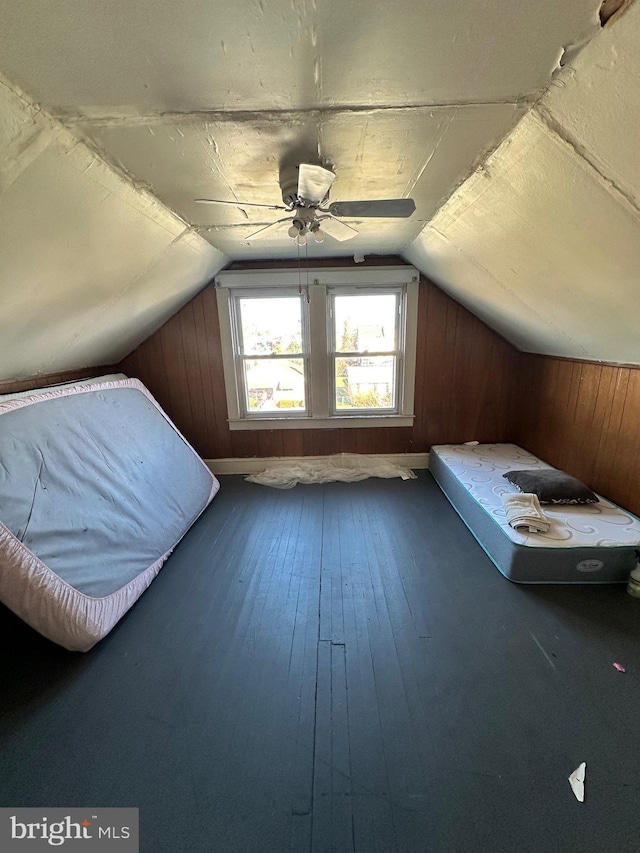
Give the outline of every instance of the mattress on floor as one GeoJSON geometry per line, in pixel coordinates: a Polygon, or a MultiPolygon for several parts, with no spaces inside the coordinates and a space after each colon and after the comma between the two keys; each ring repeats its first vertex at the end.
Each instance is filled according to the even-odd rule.
{"type": "Polygon", "coordinates": [[[0,600],[41,634],[70,650],[86,651],[111,630],[150,584],[173,549],[216,494],[220,484],[138,379],[125,379],[65,387],[0,402],[0,600]]]}
{"type": "Polygon", "coordinates": [[[510,580],[523,583],[589,583],[626,582],[630,571],[635,568],[640,550],[640,520],[600,495],[598,504],[580,505],[543,505],[542,510],[550,522],[550,530],[546,534],[515,531],[508,523],[502,502],[502,493],[517,493],[517,489],[502,477],[508,470],[552,468],[548,464],[514,444],[480,444],[476,445],[435,445],[430,450],[429,467],[432,474],[462,519],[499,570],[510,580]]]}
{"type": "Polygon", "coordinates": [[[97,377],[92,377],[84,379],[65,382],[34,389],[4,394],[0,394],[0,403],[6,402],[12,399],[20,399],[74,386],[94,385],[116,380],[123,380],[129,378],[124,374],[118,372],[113,374],[108,374],[97,377]]]}

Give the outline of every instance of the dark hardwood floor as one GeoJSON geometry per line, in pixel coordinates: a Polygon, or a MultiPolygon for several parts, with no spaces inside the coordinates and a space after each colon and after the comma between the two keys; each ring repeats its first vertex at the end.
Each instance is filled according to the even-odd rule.
{"type": "Polygon", "coordinates": [[[636,851],[640,849],[639,713],[640,703],[640,602],[627,595],[624,587],[527,587],[510,584],[494,568],[425,471],[416,481],[384,480],[273,490],[224,476],[219,496],[178,547],[148,591],[109,636],[87,655],[68,653],[38,636],[6,610],[0,612],[2,659],[0,806],[139,806],[142,853],[374,853],[636,851]],[[587,763],[586,802],[577,802],[566,779],[582,760],[587,763]],[[614,660],[627,666],[624,675],[613,667],[614,660]]]}

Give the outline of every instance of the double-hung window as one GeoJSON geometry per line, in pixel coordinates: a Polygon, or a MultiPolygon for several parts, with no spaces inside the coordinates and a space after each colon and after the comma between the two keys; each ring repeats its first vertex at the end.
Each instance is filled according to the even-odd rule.
{"type": "Polygon", "coordinates": [[[237,429],[374,426],[412,425],[413,413],[418,275],[414,268],[405,266],[357,269],[262,270],[222,272],[216,278],[223,359],[230,428],[237,429]]]}
{"type": "Polygon", "coordinates": [[[287,288],[239,289],[234,292],[230,305],[234,335],[234,358],[236,364],[239,408],[241,417],[259,417],[268,414],[283,417],[295,414],[309,415],[309,365],[308,320],[300,294],[287,288]]]}

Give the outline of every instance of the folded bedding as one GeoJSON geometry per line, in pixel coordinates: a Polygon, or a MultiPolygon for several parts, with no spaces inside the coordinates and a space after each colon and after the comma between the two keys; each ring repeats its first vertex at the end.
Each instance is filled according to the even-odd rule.
{"type": "Polygon", "coordinates": [[[507,519],[511,527],[515,529],[526,529],[533,533],[547,533],[550,528],[550,520],[543,514],[537,495],[530,493],[523,493],[513,494],[504,492],[501,496],[507,519]]]}

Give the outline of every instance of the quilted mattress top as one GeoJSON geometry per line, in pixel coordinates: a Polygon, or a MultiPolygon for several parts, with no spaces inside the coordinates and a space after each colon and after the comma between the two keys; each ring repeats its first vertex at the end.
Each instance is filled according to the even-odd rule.
{"type": "Polygon", "coordinates": [[[551,526],[547,533],[529,533],[513,529],[508,523],[501,497],[504,492],[517,493],[517,489],[503,478],[505,471],[522,469],[549,469],[551,466],[513,443],[467,445],[463,444],[435,445],[431,449],[463,485],[513,542],[533,547],[612,547],[640,545],[640,520],[632,514],[600,496],[598,504],[580,505],[542,505],[542,509],[551,526]]]}

